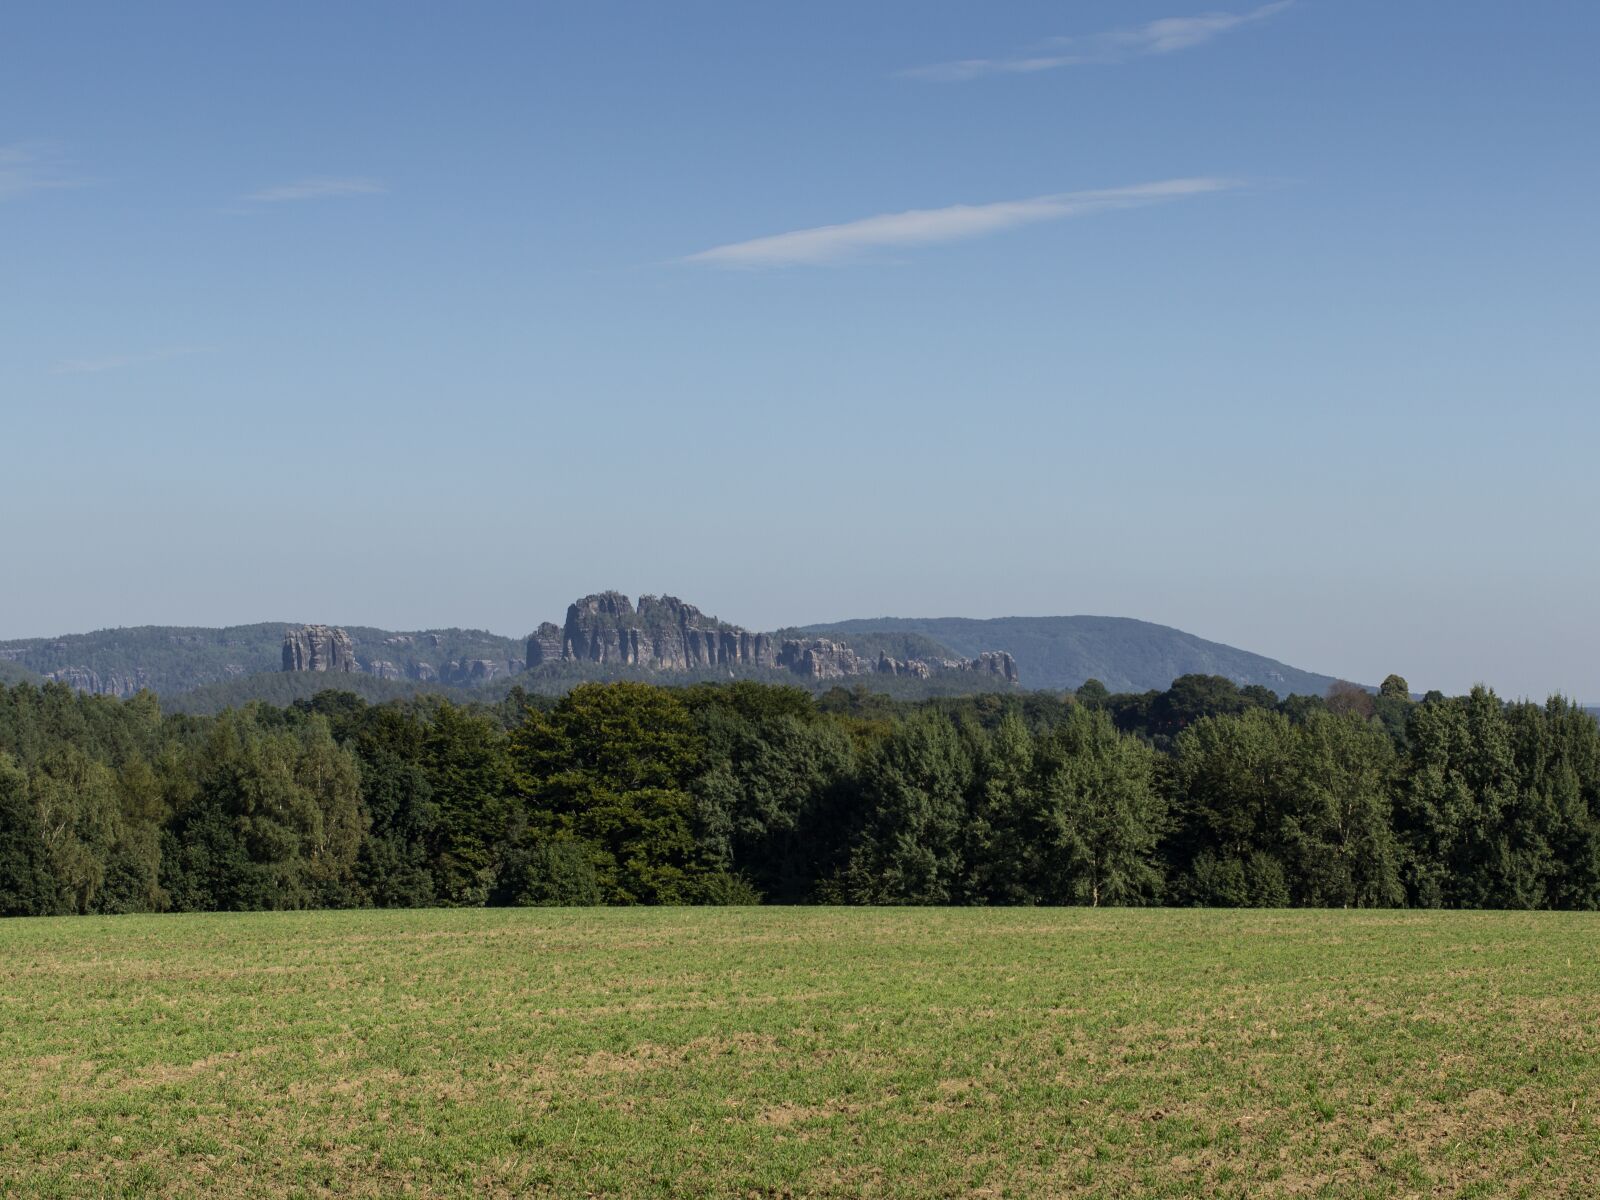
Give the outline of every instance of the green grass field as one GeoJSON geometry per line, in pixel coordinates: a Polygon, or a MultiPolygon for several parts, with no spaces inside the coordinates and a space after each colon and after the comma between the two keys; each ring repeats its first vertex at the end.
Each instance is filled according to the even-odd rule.
{"type": "Polygon", "coordinates": [[[0,922],[0,1195],[851,1196],[1600,1196],[1600,917],[1562,914],[1012,910],[616,910],[383,912],[50,919],[0,922]]]}

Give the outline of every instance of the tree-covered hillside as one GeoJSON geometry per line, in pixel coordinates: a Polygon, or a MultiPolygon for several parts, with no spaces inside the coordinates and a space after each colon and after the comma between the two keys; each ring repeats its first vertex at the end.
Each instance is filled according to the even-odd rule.
{"type": "Polygon", "coordinates": [[[0,659],[0,684],[14,684],[22,682],[39,682],[39,677],[19,664],[5,659],[0,659]]]}
{"type": "Polygon", "coordinates": [[[502,678],[454,687],[413,680],[385,680],[370,675],[272,671],[209,684],[185,692],[161,696],[164,710],[208,717],[255,701],[280,706],[306,700],[332,687],[372,703],[434,695],[459,703],[497,703],[512,694],[556,698],[583,682],[669,682],[675,686],[743,682],[795,688],[820,696],[848,684],[861,691],[901,701],[967,696],[994,682],[959,673],[937,674],[930,678],[879,675],[855,677],[847,680],[802,678],[783,670],[744,668],[701,668],[669,673],[625,665],[557,662],[502,678]]]}
{"type": "MultiPolygon", "coordinates": [[[[1098,617],[1045,617],[978,620],[962,618],[853,620],[778,631],[773,638],[827,637],[846,643],[871,664],[883,653],[896,660],[938,661],[973,658],[986,651],[1008,651],[1015,657],[1024,689],[1069,690],[1094,677],[1116,692],[1158,691],[1185,674],[1220,675],[1240,685],[1261,685],[1281,694],[1324,694],[1335,680],[1166,627],[1129,619],[1098,617]]],[[[213,712],[257,698],[281,705],[310,694],[316,684],[275,677],[280,673],[284,632],[295,623],[270,622],[220,628],[145,626],[0,643],[0,683],[51,678],[90,693],[129,696],[146,689],[179,702],[188,711],[213,712]]],[[[525,674],[526,641],[479,630],[445,629],[403,632],[364,626],[345,626],[364,677],[347,687],[373,701],[429,691],[503,695],[513,677],[530,692],[558,693],[585,679],[658,679],[684,683],[735,677],[825,689],[828,681],[803,681],[789,674],[744,666],[674,671],[619,669],[612,664],[548,662],[525,674]]],[[[926,680],[875,680],[871,686],[903,698],[969,693],[991,686],[980,676],[960,673],[926,680]]]]}
{"type": "MultiPolygon", "coordinates": [[[[108,629],[87,633],[0,642],[0,659],[43,677],[53,677],[87,692],[128,696],[144,688],[169,696],[280,669],[284,633],[296,622],[267,622],[222,628],[149,626],[108,629]]],[[[467,661],[523,661],[525,642],[483,631],[454,629],[402,632],[346,625],[361,664],[388,663],[400,677],[418,676],[422,682],[447,678],[446,663],[467,661]]]]}
{"type": "Polygon", "coordinates": [[[1023,685],[1030,688],[1074,689],[1089,679],[1098,679],[1114,692],[1138,692],[1163,689],[1185,674],[1221,675],[1240,685],[1261,685],[1281,694],[1323,695],[1335,679],[1161,625],[1125,618],[1086,616],[1061,617],[955,618],[881,618],[849,620],[803,627],[807,635],[831,637],[851,642],[894,634],[916,634],[928,637],[967,657],[985,650],[1006,650],[1015,658],[1023,685]]]}
{"type": "Polygon", "coordinates": [[[270,671],[201,686],[185,692],[161,696],[164,711],[209,716],[253,702],[282,706],[309,699],[332,687],[371,703],[408,699],[423,693],[440,696],[461,703],[495,699],[509,691],[509,681],[503,688],[454,688],[408,680],[388,680],[360,673],[330,675],[326,673],[270,671]]]}

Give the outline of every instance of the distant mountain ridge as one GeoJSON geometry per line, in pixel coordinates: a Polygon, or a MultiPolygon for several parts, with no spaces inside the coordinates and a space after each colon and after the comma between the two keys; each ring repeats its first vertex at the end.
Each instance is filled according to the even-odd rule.
{"type": "Polygon", "coordinates": [[[1066,690],[1095,677],[1113,691],[1161,690],[1180,674],[1220,674],[1240,684],[1260,684],[1280,693],[1324,694],[1335,679],[1153,623],[1116,617],[882,618],[840,621],[757,634],[707,615],[672,597],[642,597],[636,609],[619,593],[597,593],[573,604],[564,627],[545,621],[526,639],[458,628],[400,632],[365,626],[327,626],[269,622],[219,628],[147,626],[0,642],[0,682],[55,680],[89,693],[128,696],[146,688],[167,697],[204,693],[220,702],[304,692],[317,686],[353,688],[382,695],[431,690],[503,694],[514,682],[539,691],[563,689],[584,678],[708,679],[733,675],[795,681],[814,689],[856,682],[902,694],[951,694],[1019,685],[1029,689],[1066,690]],[[324,652],[336,675],[321,674],[324,652]]]}
{"type": "Polygon", "coordinates": [[[951,618],[877,618],[848,620],[802,627],[800,633],[849,639],[912,633],[933,639],[959,654],[971,654],[975,645],[1011,653],[1023,679],[1029,688],[1056,690],[1074,689],[1090,678],[1098,679],[1114,692],[1138,692],[1167,689],[1173,679],[1186,674],[1222,675],[1242,686],[1260,684],[1278,693],[1323,695],[1337,678],[1304,670],[1231,646],[1206,640],[1180,630],[1130,618],[1096,616],[951,618]]]}

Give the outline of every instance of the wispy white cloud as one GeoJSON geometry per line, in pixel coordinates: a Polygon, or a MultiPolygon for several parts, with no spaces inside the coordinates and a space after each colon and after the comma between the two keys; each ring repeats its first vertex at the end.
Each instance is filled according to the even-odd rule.
{"type": "Polygon", "coordinates": [[[686,257],[682,262],[728,268],[752,268],[826,264],[849,260],[875,249],[932,244],[972,238],[1022,225],[1158,203],[1233,188],[1240,184],[1227,179],[1199,177],[1168,180],[1112,189],[1061,193],[1019,200],[885,214],[841,224],[805,229],[719,246],[686,257]]]}
{"type": "Polygon", "coordinates": [[[242,198],[244,202],[254,204],[267,204],[382,193],[387,189],[379,182],[370,178],[354,177],[332,178],[321,177],[304,179],[263,189],[242,198]]]}
{"type": "Polygon", "coordinates": [[[57,363],[52,369],[53,374],[94,374],[147,365],[204,354],[215,353],[216,346],[174,346],[146,352],[93,358],[65,360],[57,363]]]}
{"type": "Polygon", "coordinates": [[[38,143],[20,143],[0,146],[0,201],[37,191],[80,186],[81,182],[68,176],[58,153],[50,146],[38,143]]]}
{"type": "Polygon", "coordinates": [[[1295,0],[1276,0],[1243,13],[1211,12],[1189,17],[1162,18],[1142,25],[1085,36],[1055,38],[1034,52],[999,58],[969,59],[914,68],[899,73],[903,76],[939,82],[959,82],[995,74],[1023,74],[1074,66],[1116,63],[1139,57],[1163,55],[1199,46],[1239,26],[1267,19],[1289,8],[1295,0]]]}

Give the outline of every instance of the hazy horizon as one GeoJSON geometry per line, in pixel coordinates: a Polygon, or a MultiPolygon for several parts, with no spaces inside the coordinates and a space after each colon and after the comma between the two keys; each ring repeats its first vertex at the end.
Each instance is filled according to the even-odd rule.
{"type": "Polygon", "coordinates": [[[1600,436],[1595,155],[1599,8],[1564,0],[1528,12],[1493,3],[1093,3],[811,5],[488,5],[463,14],[365,3],[220,12],[201,4],[30,6],[10,14],[0,122],[0,395],[9,488],[0,521],[7,573],[0,640],[142,624],[227,626],[277,617],[398,629],[457,626],[520,636],[592,590],[668,592],[753,629],[876,616],[1107,615],[1147,620],[1314,671],[1372,683],[1398,671],[1413,687],[1600,700],[1591,453],[1600,436]]]}
{"type": "MultiPolygon", "coordinates": [[[[996,612],[991,614],[898,612],[843,614],[776,622],[750,622],[735,613],[700,607],[710,615],[758,631],[831,624],[845,620],[956,619],[984,620],[1014,618],[1039,619],[1054,617],[1133,620],[1176,630],[1210,642],[1226,645],[1309,672],[1326,675],[1374,687],[1390,672],[1368,678],[1340,671],[1329,664],[1299,662],[1264,647],[1224,640],[1182,625],[1119,613],[1081,612],[996,612]]],[[[283,624],[286,628],[306,624],[321,624],[346,628],[365,627],[397,632],[413,632],[454,628],[478,631],[517,640],[527,638],[541,621],[562,624],[567,605],[563,605],[526,623],[526,628],[441,621],[415,623],[371,621],[363,618],[337,619],[321,615],[288,618],[215,621],[158,621],[115,624],[43,633],[0,636],[0,642],[39,639],[94,633],[121,628],[159,627],[217,628],[283,624]]],[[[1594,699],[1559,687],[1538,693],[1509,691],[1488,678],[1475,678],[1467,685],[1439,690],[1461,692],[1478,683],[1495,687],[1506,699],[1529,698],[1539,700],[1558,693],[1587,706],[1594,699]]],[[[1430,680],[1406,680],[1418,694],[1438,686],[1430,680]]],[[[695,597],[657,588],[653,594],[672,594],[690,603],[696,603],[695,597]]],[[[613,588],[635,600],[652,592],[613,588]]]]}

